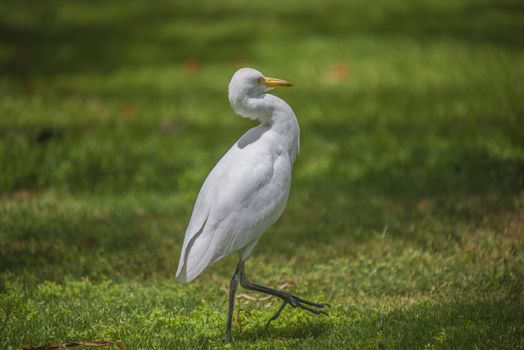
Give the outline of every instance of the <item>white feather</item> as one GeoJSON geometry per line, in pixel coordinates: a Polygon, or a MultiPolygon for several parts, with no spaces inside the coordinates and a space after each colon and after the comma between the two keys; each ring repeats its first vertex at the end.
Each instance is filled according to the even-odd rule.
{"type": "Polygon", "coordinates": [[[259,94],[258,91],[238,89],[236,85],[258,79],[259,72],[249,69],[246,74],[234,77],[229,86],[231,104],[236,111],[250,117],[257,115],[262,124],[246,132],[229,150],[216,165],[206,179],[199,193],[184,239],[177,275],[177,279],[183,282],[188,282],[194,279],[207,267],[235,251],[242,251],[242,258],[247,259],[264,231],[277,220],[285,207],[290,189],[292,167],[298,148],[299,129],[293,111],[283,100],[268,94],[259,94]],[[234,100],[244,97],[243,101],[234,100]],[[241,96],[231,96],[237,93],[241,96]]]}

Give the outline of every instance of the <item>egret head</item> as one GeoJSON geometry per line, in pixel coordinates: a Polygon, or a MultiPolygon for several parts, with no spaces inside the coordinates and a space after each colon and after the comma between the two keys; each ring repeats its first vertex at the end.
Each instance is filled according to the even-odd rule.
{"type": "Polygon", "coordinates": [[[263,74],[256,70],[251,68],[241,68],[235,72],[229,84],[229,98],[231,102],[239,98],[250,97],[255,97],[267,92],[276,87],[290,87],[292,84],[284,80],[266,77],[263,74]]]}
{"type": "Polygon", "coordinates": [[[229,101],[235,112],[242,117],[255,120],[257,119],[262,123],[268,123],[271,119],[277,105],[282,106],[284,105],[291,109],[285,102],[274,96],[265,93],[279,86],[289,87],[293,85],[289,82],[281,79],[270,78],[266,77],[261,73],[255,69],[249,68],[241,68],[234,73],[229,84],[229,101]]]}

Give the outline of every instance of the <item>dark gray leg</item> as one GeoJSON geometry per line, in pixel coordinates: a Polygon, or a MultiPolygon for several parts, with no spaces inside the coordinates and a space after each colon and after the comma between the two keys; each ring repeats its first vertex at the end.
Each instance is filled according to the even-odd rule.
{"type": "Polygon", "coordinates": [[[244,264],[240,265],[239,263],[240,271],[240,283],[243,288],[260,292],[278,297],[282,299],[283,303],[278,310],[267,323],[266,330],[269,326],[270,322],[277,319],[284,308],[288,304],[294,308],[298,307],[302,309],[318,315],[321,314],[328,315],[324,310],[318,310],[330,305],[311,302],[294,295],[278,290],[253,283],[249,281],[244,271],[244,264]]]}
{"type": "Polygon", "coordinates": [[[229,299],[229,307],[227,323],[226,328],[226,334],[224,340],[225,343],[230,343],[232,340],[231,331],[232,325],[232,321],[234,308],[235,296],[238,284],[240,270],[243,268],[243,261],[240,261],[234,273],[230,282],[229,299]]]}

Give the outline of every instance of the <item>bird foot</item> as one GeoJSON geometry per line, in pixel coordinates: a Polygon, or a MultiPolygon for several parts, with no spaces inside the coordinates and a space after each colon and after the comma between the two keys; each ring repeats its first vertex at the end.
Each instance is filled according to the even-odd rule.
{"type": "Polygon", "coordinates": [[[286,305],[290,305],[294,308],[299,308],[307,311],[312,313],[316,315],[323,315],[327,316],[328,314],[326,311],[322,310],[326,307],[330,307],[330,305],[326,303],[316,303],[308,301],[297,296],[285,293],[282,297],[283,302],[277,311],[268,321],[266,325],[266,333],[268,333],[270,323],[278,318],[286,305]]]}

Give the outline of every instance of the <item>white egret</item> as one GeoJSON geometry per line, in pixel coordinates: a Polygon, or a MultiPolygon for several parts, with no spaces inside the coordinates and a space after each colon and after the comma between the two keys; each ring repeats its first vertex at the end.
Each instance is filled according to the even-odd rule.
{"type": "Polygon", "coordinates": [[[226,343],[231,341],[231,326],[236,290],[239,282],[243,288],[269,294],[280,298],[284,302],[267,324],[276,319],[287,304],[317,314],[326,313],[322,310],[327,304],[313,303],[291,294],[252,283],[247,278],[245,272],[245,262],[252,252],[264,231],[279,218],[287,202],[291,184],[292,167],[299,148],[299,126],[293,110],[285,101],[267,92],[276,87],[288,87],[293,85],[285,80],[265,77],[257,70],[243,67],[234,74],[229,84],[229,100],[234,111],[240,116],[259,121],[259,125],[246,132],[228,151],[220,160],[208,175],[198,195],[185,236],[176,277],[180,281],[186,283],[196,278],[205,268],[236,251],[240,252],[240,259],[230,282],[229,307],[225,339],[226,343]]]}

